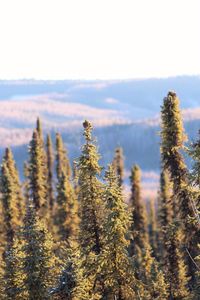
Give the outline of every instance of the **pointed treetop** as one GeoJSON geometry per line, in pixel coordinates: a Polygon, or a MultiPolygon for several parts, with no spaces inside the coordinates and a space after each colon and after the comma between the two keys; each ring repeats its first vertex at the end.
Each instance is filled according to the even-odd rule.
{"type": "Polygon", "coordinates": [[[13,160],[13,155],[11,150],[8,146],[5,150],[5,153],[4,158],[7,159],[12,158],[13,160]]]}
{"type": "Polygon", "coordinates": [[[140,168],[137,164],[133,166],[131,170],[131,175],[130,177],[131,181],[136,180],[140,182],[141,178],[141,170],[140,168]]]}
{"type": "Polygon", "coordinates": [[[168,98],[170,96],[175,98],[176,96],[177,98],[177,95],[175,91],[169,91],[168,94],[168,98]]]}
{"type": "Polygon", "coordinates": [[[162,146],[161,150],[166,152],[176,148],[181,148],[183,147],[183,143],[187,140],[187,138],[184,131],[183,124],[180,107],[179,103],[179,99],[174,91],[169,91],[167,97],[165,97],[163,101],[163,105],[161,108],[161,115],[162,125],[161,123],[162,130],[161,134],[162,138],[162,146]]]}
{"type": "Polygon", "coordinates": [[[93,128],[91,123],[89,121],[85,120],[83,123],[84,131],[84,135],[87,141],[91,141],[92,139],[91,132],[93,128]]]}
{"type": "Polygon", "coordinates": [[[42,138],[42,128],[41,121],[39,117],[37,117],[36,125],[36,129],[38,133],[40,138],[42,138]]]}

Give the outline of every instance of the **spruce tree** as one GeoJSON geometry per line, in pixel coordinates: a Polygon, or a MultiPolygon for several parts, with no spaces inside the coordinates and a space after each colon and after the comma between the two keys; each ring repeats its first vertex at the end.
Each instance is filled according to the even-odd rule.
{"type": "Polygon", "coordinates": [[[162,228],[166,228],[170,223],[172,219],[173,214],[172,211],[171,195],[172,197],[171,190],[172,186],[169,178],[169,174],[167,170],[162,170],[160,177],[160,182],[159,201],[159,223],[162,228]]]}
{"type": "Polygon", "coordinates": [[[170,299],[176,300],[183,299],[190,299],[189,297],[188,282],[187,273],[187,269],[184,260],[183,254],[181,250],[183,236],[180,227],[176,222],[177,221],[172,221],[174,222],[170,224],[167,229],[167,233],[168,242],[166,243],[167,251],[167,279],[169,283],[169,287],[170,299]]]}
{"type": "Polygon", "coordinates": [[[56,133],[56,168],[57,178],[58,180],[61,175],[62,177],[62,173],[66,174],[70,179],[71,176],[71,171],[70,164],[69,160],[67,156],[67,152],[64,146],[64,144],[61,135],[58,133],[56,133]]]}
{"type": "Polygon", "coordinates": [[[103,229],[104,234],[103,243],[103,249],[100,258],[100,276],[102,276],[104,284],[104,299],[116,299],[121,300],[136,299],[135,289],[136,291],[136,281],[134,277],[134,273],[130,258],[129,258],[127,249],[128,243],[126,236],[129,226],[129,221],[121,189],[118,183],[118,179],[112,166],[109,164],[105,178],[107,183],[104,196],[106,204],[106,209],[108,214],[104,222],[103,229]]]}
{"type": "MultiPolygon", "coordinates": [[[[192,143],[191,148],[187,150],[189,154],[193,160],[193,163],[191,172],[190,177],[190,181],[192,186],[192,190],[193,196],[191,202],[192,200],[192,206],[194,213],[194,217],[193,221],[197,226],[198,228],[200,225],[200,192],[199,194],[200,188],[200,138],[198,138],[198,140],[192,143]]],[[[199,231],[197,231],[197,234],[199,234],[199,231]]],[[[199,137],[200,135],[200,130],[199,132],[199,137]]]]}
{"type": "Polygon", "coordinates": [[[102,219],[103,209],[102,188],[102,184],[99,178],[101,172],[101,168],[98,163],[99,159],[99,155],[97,152],[96,146],[93,141],[92,136],[92,126],[90,122],[84,121],[83,125],[84,129],[85,144],[82,148],[82,153],[79,159],[78,165],[79,185],[80,190],[79,192],[80,214],[80,232],[79,236],[80,252],[83,271],[83,277],[88,280],[88,289],[91,295],[90,296],[94,293],[96,279],[97,263],[97,256],[100,254],[102,246],[102,219]]]}
{"type": "Polygon", "coordinates": [[[20,251],[21,247],[20,242],[16,234],[15,238],[12,244],[8,245],[7,247],[4,255],[3,272],[1,275],[1,291],[2,291],[0,300],[1,299],[10,300],[21,300],[21,293],[24,276],[24,274],[20,269],[20,262],[21,253],[20,251]]]}
{"type": "Polygon", "coordinates": [[[119,147],[115,149],[115,154],[113,162],[113,166],[118,177],[119,183],[119,184],[121,187],[123,183],[124,171],[124,162],[123,149],[120,147],[119,147]]]}
{"type": "Polygon", "coordinates": [[[77,234],[78,228],[79,219],[78,216],[78,204],[76,196],[72,185],[69,178],[68,179],[68,175],[63,172],[62,173],[58,179],[57,188],[57,204],[54,219],[55,217],[55,225],[57,225],[57,233],[59,237],[59,240],[63,241],[67,241],[70,238],[75,239],[77,234]]]}
{"type": "Polygon", "coordinates": [[[20,266],[21,270],[24,274],[24,277],[21,289],[21,299],[32,300],[42,300],[49,299],[49,290],[55,282],[55,276],[57,271],[55,269],[55,257],[53,253],[53,241],[51,236],[48,232],[45,226],[38,218],[36,214],[35,205],[31,204],[32,200],[28,201],[28,205],[23,228],[22,227],[21,236],[22,243],[21,248],[21,261],[20,266]]]}
{"type": "Polygon", "coordinates": [[[143,298],[146,300],[156,299],[163,300],[167,300],[169,295],[168,292],[168,285],[165,278],[163,273],[157,261],[153,255],[152,254],[151,246],[147,243],[146,243],[145,247],[142,251],[142,256],[140,268],[140,278],[144,286],[143,298]]]}
{"type": "Polygon", "coordinates": [[[37,211],[41,210],[40,211],[41,215],[44,215],[46,210],[48,206],[48,202],[46,198],[47,192],[46,168],[46,163],[44,159],[43,144],[42,146],[41,140],[36,130],[34,130],[30,144],[29,151],[29,165],[28,163],[29,169],[28,171],[29,175],[29,195],[32,200],[37,211]]]}
{"type": "Polygon", "coordinates": [[[158,247],[157,243],[158,237],[157,225],[156,216],[155,207],[155,203],[154,199],[152,199],[150,200],[149,209],[149,219],[148,226],[149,240],[152,251],[153,256],[157,258],[157,254],[158,247]]]}
{"type": "MultiPolygon", "coordinates": [[[[15,250],[14,239],[21,223],[21,211],[19,210],[19,206],[18,195],[20,194],[19,187],[15,182],[18,182],[18,178],[13,176],[11,169],[12,165],[9,160],[4,159],[1,168],[1,181],[2,207],[4,236],[1,242],[2,246],[4,243],[3,250],[3,258],[4,260],[1,265],[2,269],[1,271],[2,275],[2,299],[17,299],[18,291],[16,277],[16,259],[15,250]]],[[[14,173],[17,174],[16,168],[14,173]]]]}
{"type": "Polygon", "coordinates": [[[4,230],[6,242],[8,244],[12,244],[14,239],[14,235],[17,229],[21,224],[20,213],[18,205],[18,190],[16,190],[16,185],[15,178],[13,181],[13,178],[5,161],[3,161],[1,168],[1,172],[0,176],[1,182],[2,206],[3,210],[4,226],[4,230]]]}
{"type": "MultiPolygon", "coordinates": [[[[191,220],[197,227],[198,228],[193,238],[194,242],[199,241],[200,231],[200,138],[198,138],[197,141],[193,142],[189,150],[188,151],[193,160],[193,163],[191,172],[190,176],[190,180],[192,187],[192,198],[191,196],[192,205],[194,213],[194,217],[191,220]]],[[[196,272],[196,281],[194,285],[194,299],[198,299],[200,296],[200,262],[199,264],[200,259],[199,250],[198,250],[195,258],[196,272]]],[[[198,244],[198,249],[200,249],[200,244],[198,244]]],[[[200,136],[200,132],[199,130],[199,134],[200,136]]]]}
{"type": "Polygon", "coordinates": [[[19,212],[20,219],[22,220],[23,216],[24,207],[25,207],[24,199],[22,193],[21,185],[20,183],[18,171],[14,160],[12,152],[10,148],[6,148],[4,157],[3,158],[8,168],[8,169],[13,181],[14,186],[15,184],[15,189],[17,196],[17,204],[19,212]]]}
{"type": "Polygon", "coordinates": [[[148,239],[147,230],[147,222],[146,211],[144,206],[142,202],[141,191],[141,171],[139,167],[140,166],[134,165],[131,171],[130,182],[131,180],[131,190],[130,207],[132,211],[132,217],[131,232],[133,236],[133,239],[131,240],[130,247],[130,256],[135,255],[137,251],[139,251],[144,248],[148,239]]]}
{"type": "Polygon", "coordinates": [[[197,256],[197,242],[194,237],[198,228],[189,219],[195,215],[192,208],[191,193],[188,180],[188,172],[183,157],[182,152],[186,138],[183,127],[179,104],[179,100],[175,92],[169,92],[167,96],[164,99],[161,111],[161,116],[162,120],[161,125],[162,130],[161,131],[161,154],[163,166],[164,168],[169,170],[170,176],[173,183],[173,204],[172,202],[174,218],[178,218],[182,221],[180,223],[185,237],[183,241],[185,250],[185,255],[188,261],[189,273],[192,277],[192,281],[194,281],[195,275],[195,266],[191,258],[197,256]]]}
{"type": "Polygon", "coordinates": [[[60,300],[75,300],[76,289],[77,285],[77,265],[78,259],[77,254],[77,250],[73,243],[69,243],[67,248],[66,249],[67,255],[66,253],[66,258],[65,263],[62,269],[62,271],[56,286],[51,289],[50,293],[53,297],[53,299],[60,300]]]}
{"type": "Polygon", "coordinates": [[[37,117],[36,124],[36,130],[39,136],[39,137],[43,143],[43,135],[41,121],[39,117],[37,117]]]}
{"type": "Polygon", "coordinates": [[[53,167],[54,161],[53,152],[51,136],[48,133],[46,143],[47,162],[47,191],[49,202],[49,207],[52,211],[53,210],[54,204],[54,198],[53,181],[53,167]]]}
{"type": "Polygon", "coordinates": [[[160,261],[165,267],[167,263],[166,258],[166,243],[168,242],[168,238],[166,233],[167,229],[170,224],[172,220],[173,215],[172,206],[172,185],[170,181],[169,174],[168,170],[163,169],[160,176],[160,187],[158,199],[158,216],[159,236],[159,249],[160,261]]]}

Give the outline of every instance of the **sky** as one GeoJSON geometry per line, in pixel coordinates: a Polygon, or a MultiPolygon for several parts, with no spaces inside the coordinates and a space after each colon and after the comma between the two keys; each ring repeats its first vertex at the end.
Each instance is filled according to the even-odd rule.
{"type": "Polygon", "coordinates": [[[0,79],[102,79],[124,79],[158,77],[166,77],[180,75],[200,75],[200,0],[194,0],[0,0],[0,79]]]}

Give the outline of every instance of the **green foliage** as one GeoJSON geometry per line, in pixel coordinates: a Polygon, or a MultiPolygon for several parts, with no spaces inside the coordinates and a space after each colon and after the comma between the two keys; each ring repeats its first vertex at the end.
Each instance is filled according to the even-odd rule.
{"type": "Polygon", "coordinates": [[[67,175],[63,173],[61,174],[58,180],[57,187],[57,204],[54,219],[55,217],[55,223],[57,226],[57,233],[59,237],[59,240],[63,240],[64,241],[70,238],[75,238],[77,237],[78,225],[79,221],[78,214],[78,204],[74,190],[72,185],[67,175]]]}
{"type": "Polygon", "coordinates": [[[11,177],[15,186],[15,188],[17,196],[17,204],[19,212],[19,216],[22,222],[24,207],[25,207],[24,202],[24,198],[22,194],[21,184],[20,183],[18,171],[14,160],[12,152],[10,148],[6,148],[4,157],[3,158],[3,159],[7,166],[11,177]]]}
{"type": "Polygon", "coordinates": [[[189,294],[188,285],[189,279],[187,276],[187,269],[185,264],[183,255],[180,249],[181,249],[182,242],[183,238],[182,233],[180,229],[180,226],[175,221],[168,226],[167,235],[168,241],[166,245],[167,247],[167,277],[169,284],[170,288],[169,286],[170,296],[175,300],[184,299],[188,299],[189,294]]]}
{"type": "Polygon", "coordinates": [[[113,161],[113,166],[116,173],[118,177],[119,183],[119,184],[121,187],[123,183],[124,171],[124,164],[123,149],[119,147],[115,149],[115,155],[113,161]]]}
{"type": "Polygon", "coordinates": [[[97,257],[101,250],[102,246],[102,229],[103,209],[102,188],[102,184],[99,179],[101,168],[98,163],[99,157],[95,144],[93,142],[91,134],[92,128],[91,124],[87,121],[83,122],[84,130],[84,135],[86,142],[82,149],[82,153],[79,160],[78,165],[79,186],[80,220],[80,230],[79,239],[80,249],[81,263],[83,270],[83,274],[84,280],[88,281],[87,285],[89,289],[93,287],[96,280],[96,276],[98,261],[97,257]]]}
{"type": "Polygon", "coordinates": [[[158,217],[156,221],[155,203],[151,200],[148,229],[146,211],[141,194],[141,170],[136,164],[131,171],[131,193],[129,210],[124,200],[122,191],[123,175],[123,153],[121,148],[116,149],[114,161],[109,167],[103,180],[101,176],[102,169],[99,164],[100,157],[92,135],[92,124],[87,121],[83,122],[85,143],[82,148],[80,157],[74,168],[74,183],[72,180],[69,160],[60,134],[56,133],[56,166],[57,180],[55,188],[53,178],[53,149],[50,135],[47,136],[45,152],[41,123],[39,117],[29,146],[29,160],[25,168],[25,181],[22,192],[15,163],[10,149],[6,149],[0,171],[1,220],[0,225],[1,244],[0,249],[3,258],[0,269],[0,299],[27,300],[150,300],[180,300],[199,299],[199,227],[200,141],[195,142],[188,151],[195,162],[190,177],[184,161],[183,155],[185,136],[179,106],[179,100],[174,92],[169,92],[163,103],[161,114],[162,119],[161,146],[162,167],[158,205],[158,217]],[[26,217],[22,217],[26,202],[26,217]],[[51,233],[47,230],[46,224],[51,233]]]}
{"type": "Polygon", "coordinates": [[[7,244],[12,244],[14,239],[14,235],[17,229],[21,224],[20,213],[18,203],[19,205],[18,198],[18,191],[16,188],[16,184],[15,180],[12,176],[8,167],[6,161],[3,161],[1,168],[1,173],[0,175],[1,183],[2,205],[4,222],[3,227],[4,225],[4,231],[5,237],[7,244]]]}
{"type": "Polygon", "coordinates": [[[155,258],[152,254],[151,247],[147,243],[144,250],[143,248],[141,255],[141,259],[139,269],[140,273],[140,277],[144,285],[144,299],[157,299],[161,300],[168,299],[168,284],[166,283],[164,275],[162,271],[159,267],[158,263],[155,258]]]}
{"type": "Polygon", "coordinates": [[[128,217],[121,189],[118,183],[118,179],[111,165],[109,165],[105,176],[107,183],[104,196],[108,213],[107,217],[104,222],[103,227],[104,236],[103,241],[103,249],[100,255],[100,263],[99,276],[102,277],[104,290],[104,295],[105,299],[122,299],[126,300],[135,298],[135,292],[136,282],[132,265],[127,251],[128,243],[126,236],[129,226],[129,217],[128,217]]]}
{"type": "Polygon", "coordinates": [[[163,105],[161,111],[162,124],[161,125],[162,129],[161,134],[162,139],[161,146],[161,154],[163,166],[165,169],[169,170],[171,182],[173,180],[173,201],[172,205],[173,209],[173,217],[180,220],[179,224],[180,224],[184,237],[183,242],[187,251],[185,254],[187,258],[187,263],[189,270],[189,272],[192,276],[192,281],[194,281],[195,275],[195,266],[187,252],[189,252],[193,258],[196,256],[197,246],[196,236],[197,227],[194,222],[191,222],[190,218],[194,217],[194,212],[191,199],[191,191],[189,186],[188,173],[182,153],[184,146],[185,137],[179,105],[179,100],[174,92],[169,92],[166,98],[164,98],[163,105]]]}
{"type": "Polygon", "coordinates": [[[96,147],[92,142],[91,132],[92,128],[91,124],[87,121],[83,122],[84,130],[84,134],[86,142],[82,149],[82,153],[79,160],[78,166],[79,182],[80,190],[79,194],[80,208],[80,214],[81,218],[80,225],[80,243],[83,253],[87,255],[91,252],[98,254],[100,253],[101,245],[101,217],[103,204],[102,197],[102,185],[98,177],[101,172],[101,168],[98,163],[99,158],[99,154],[97,152],[96,147]]]}
{"type": "Polygon", "coordinates": [[[158,199],[158,214],[159,236],[159,259],[163,266],[167,265],[166,256],[166,243],[168,242],[168,238],[166,232],[168,227],[172,220],[173,213],[172,204],[172,185],[170,181],[169,174],[167,170],[163,169],[160,176],[160,187],[158,199]]]}
{"type": "Polygon", "coordinates": [[[53,179],[53,167],[54,161],[53,150],[51,137],[48,133],[46,143],[46,147],[47,165],[47,193],[49,202],[49,206],[51,210],[53,210],[55,202],[54,199],[53,179]]]}
{"type": "Polygon", "coordinates": [[[69,160],[67,156],[67,152],[64,146],[62,138],[60,134],[58,133],[56,133],[56,166],[57,178],[58,180],[61,175],[62,177],[62,173],[66,174],[70,179],[71,174],[71,170],[69,160]]]}
{"type": "Polygon", "coordinates": [[[130,179],[131,183],[131,192],[130,205],[132,212],[131,235],[132,233],[133,239],[131,240],[130,247],[130,254],[131,256],[135,254],[136,254],[137,250],[137,248],[142,249],[143,249],[148,239],[147,228],[147,221],[146,210],[142,202],[141,193],[141,172],[140,167],[136,165],[132,167],[130,179]]]}
{"type": "Polygon", "coordinates": [[[54,275],[56,270],[55,269],[55,257],[53,253],[53,241],[51,236],[48,232],[44,224],[40,221],[36,215],[36,211],[34,206],[29,202],[25,219],[25,223],[22,229],[20,238],[22,242],[21,245],[21,255],[19,259],[20,263],[20,269],[24,276],[21,288],[21,299],[34,300],[42,300],[49,299],[49,290],[52,286],[55,281],[54,275]]]}
{"type": "Polygon", "coordinates": [[[157,247],[158,248],[157,240],[158,238],[158,232],[156,216],[155,207],[155,203],[154,199],[152,199],[150,200],[149,215],[148,229],[149,237],[149,241],[152,251],[153,256],[157,258],[158,251],[157,247]]]}
{"type": "Polygon", "coordinates": [[[37,211],[41,210],[41,214],[43,214],[46,209],[48,205],[48,202],[46,198],[47,192],[47,188],[46,167],[46,163],[44,159],[43,145],[36,129],[33,133],[31,143],[30,141],[29,154],[28,175],[29,183],[29,195],[32,200],[37,211]]]}

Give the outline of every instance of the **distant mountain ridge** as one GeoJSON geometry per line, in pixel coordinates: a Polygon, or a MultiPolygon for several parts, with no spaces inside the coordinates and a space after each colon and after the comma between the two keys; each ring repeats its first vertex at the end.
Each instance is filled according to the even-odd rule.
{"type": "Polygon", "coordinates": [[[79,155],[82,140],[81,131],[81,124],[84,119],[91,120],[95,128],[94,134],[98,137],[103,164],[109,162],[112,158],[114,148],[121,145],[124,149],[127,170],[135,162],[139,163],[144,170],[159,170],[159,114],[163,98],[169,90],[175,90],[181,101],[186,128],[190,139],[195,138],[200,127],[200,76],[182,76],[162,79],[149,79],[106,81],[38,81],[32,80],[0,81],[0,155],[3,151],[3,148],[8,145],[12,147],[15,153],[16,159],[21,169],[21,161],[25,158],[27,151],[27,144],[30,140],[37,116],[41,117],[45,133],[50,132],[54,135],[56,131],[60,131],[63,135],[66,144],[69,149],[71,160],[79,155]]]}

